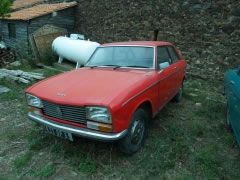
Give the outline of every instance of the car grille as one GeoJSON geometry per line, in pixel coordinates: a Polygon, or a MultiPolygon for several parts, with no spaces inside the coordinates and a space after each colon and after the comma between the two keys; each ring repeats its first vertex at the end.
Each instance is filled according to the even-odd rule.
{"type": "Polygon", "coordinates": [[[86,124],[86,111],[84,107],[69,106],[65,105],[60,105],[52,103],[45,101],[43,101],[43,113],[48,116],[63,120],[75,122],[79,123],[86,124]]]}

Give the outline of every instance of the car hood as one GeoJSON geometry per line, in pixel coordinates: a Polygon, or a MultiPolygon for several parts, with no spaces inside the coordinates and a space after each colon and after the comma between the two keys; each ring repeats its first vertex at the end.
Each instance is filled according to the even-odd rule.
{"type": "Polygon", "coordinates": [[[152,72],[148,72],[140,70],[119,69],[115,70],[111,68],[80,68],[82,69],[75,70],[55,76],[39,82],[26,90],[27,93],[30,93],[44,100],[49,101],[56,103],[71,105],[99,105],[110,106],[110,103],[114,100],[124,100],[131,91],[141,84],[145,84],[144,83],[152,72]]]}

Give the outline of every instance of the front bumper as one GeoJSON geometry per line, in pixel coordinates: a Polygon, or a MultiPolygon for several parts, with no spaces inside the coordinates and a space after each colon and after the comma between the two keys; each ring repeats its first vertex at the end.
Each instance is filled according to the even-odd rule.
{"type": "Polygon", "coordinates": [[[128,130],[125,130],[119,133],[105,133],[92,130],[83,128],[76,127],[68,125],[64,125],[56,122],[51,121],[42,117],[32,114],[34,113],[28,112],[28,115],[27,115],[29,119],[38,123],[66,132],[71,133],[75,135],[87,138],[92,139],[103,141],[114,141],[118,140],[122,138],[126,135],[127,131],[128,130]]]}

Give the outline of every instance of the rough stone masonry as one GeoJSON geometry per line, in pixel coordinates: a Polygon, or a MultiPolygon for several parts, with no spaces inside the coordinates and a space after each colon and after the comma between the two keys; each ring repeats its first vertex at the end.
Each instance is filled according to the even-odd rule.
{"type": "Polygon", "coordinates": [[[240,1],[236,0],[220,0],[216,1],[210,0],[154,0],[150,1],[138,0],[102,0],[101,2],[97,0],[78,0],[79,4],[76,13],[76,31],[85,35],[92,40],[102,43],[116,41],[143,40],[151,40],[155,29],[159,30],[159,40],[163,40],[173,42],[181,49],[188,62],[188,72],[209,79],[222,79],[223,73],[227,68],[239,65],[240,53],[240,1]]]}

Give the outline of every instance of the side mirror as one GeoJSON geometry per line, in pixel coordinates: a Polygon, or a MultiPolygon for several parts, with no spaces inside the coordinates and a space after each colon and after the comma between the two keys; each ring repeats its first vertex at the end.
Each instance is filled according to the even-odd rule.
{"type": "Polygon", "coordinates": [[[160,63],[159,66],[160,70],[162,70],[168,67],[169,67],[170,63],[169,65],[169,62],[163,62],[165,63],[160,63]]]}

